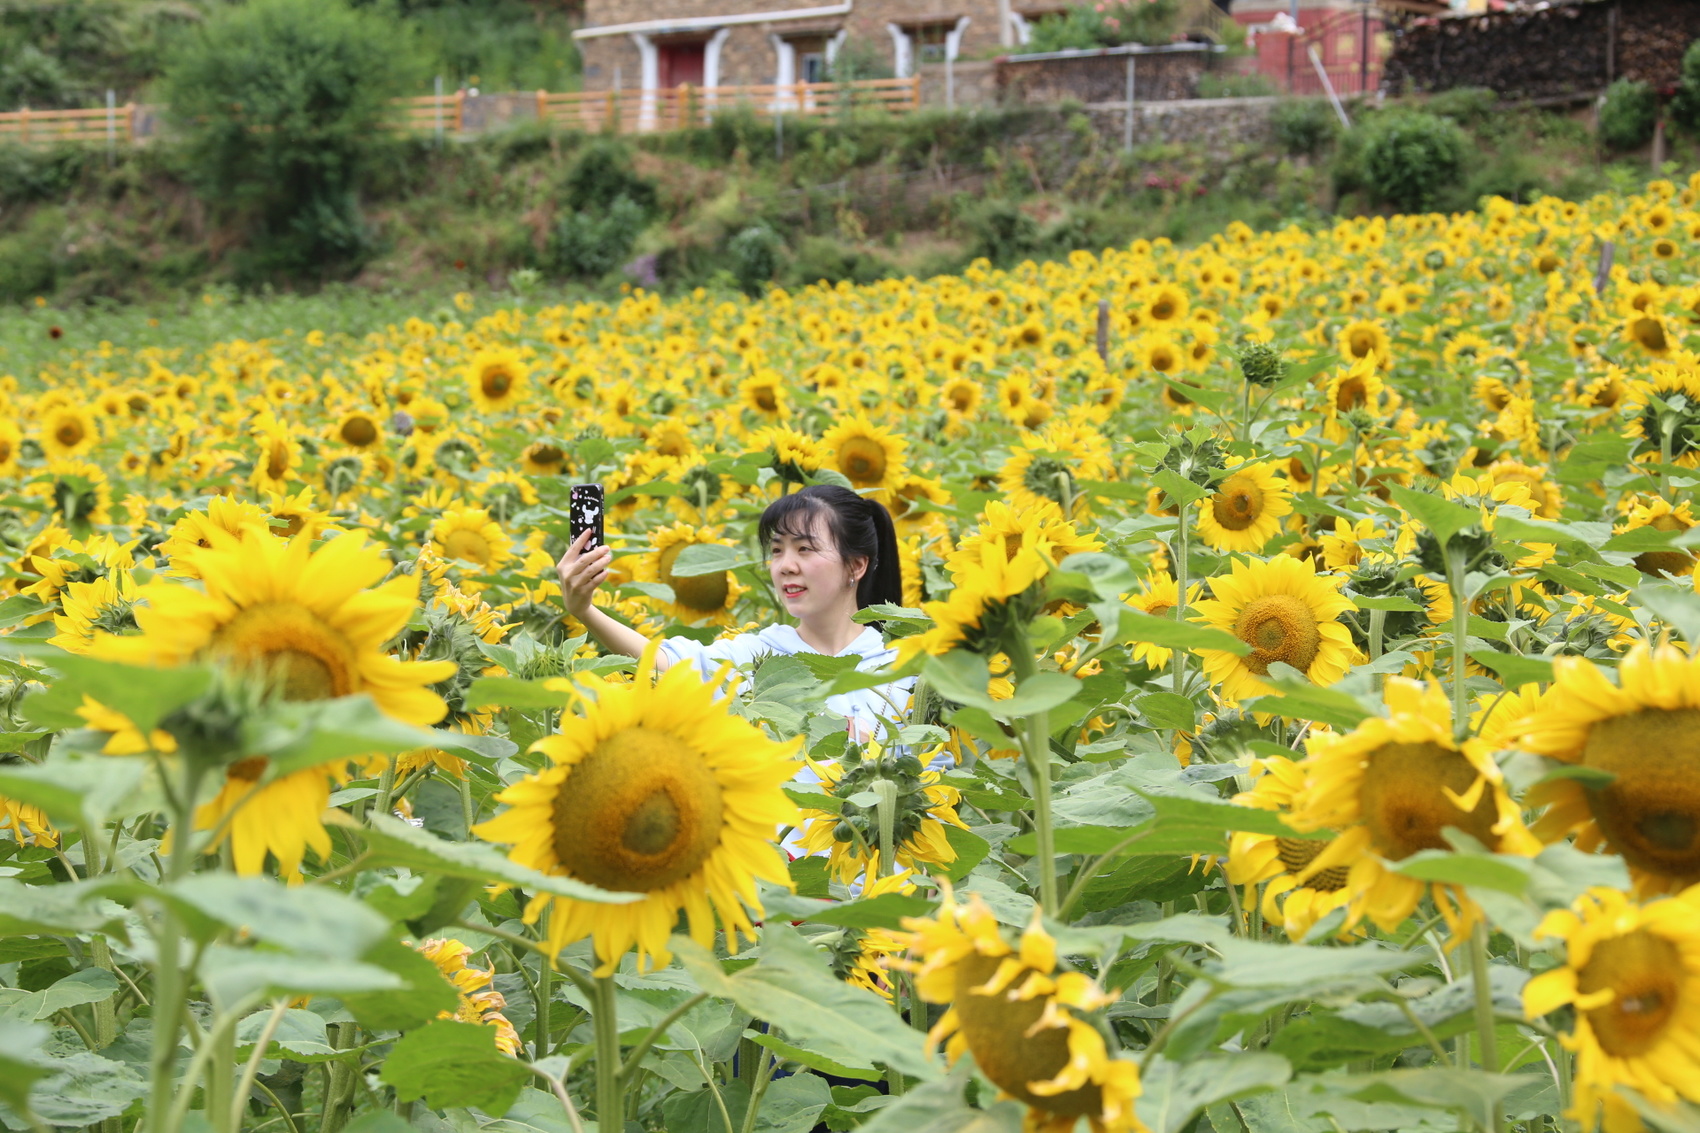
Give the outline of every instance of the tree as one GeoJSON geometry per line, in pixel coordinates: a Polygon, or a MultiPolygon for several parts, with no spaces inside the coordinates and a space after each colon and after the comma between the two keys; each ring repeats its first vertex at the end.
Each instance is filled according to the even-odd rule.
{"type": "Polygon", "coordinates": [[[342,0],[258,0],[228,9],[192,35],[171,60],[164,78],[166,101],[189,154],[192,175],[215,206],[231,210],[249,225],[250,246],[242,274],[256,279],[277,276],[324,278],[357,266],[371,243],[357,208],[356,190],[388,113],[387,100],[402,89],[410,71],[406,37],[396,21],[376,10],[354,10],[342,0]]]}

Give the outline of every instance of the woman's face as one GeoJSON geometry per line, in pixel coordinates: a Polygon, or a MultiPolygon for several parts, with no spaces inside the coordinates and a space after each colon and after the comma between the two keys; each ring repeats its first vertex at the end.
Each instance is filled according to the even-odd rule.
{"type": "Polygon", "coordinates": [[[801,622],[816,624],[839,618],[847,618],[856,611],[856,586],[863,569],[860,559],[848,565],[840,555],[821,516],[810,516],[806,533],[794,535],[775,532],[770,543],[768,565],[775,592],[786,611],[801,622]]]}

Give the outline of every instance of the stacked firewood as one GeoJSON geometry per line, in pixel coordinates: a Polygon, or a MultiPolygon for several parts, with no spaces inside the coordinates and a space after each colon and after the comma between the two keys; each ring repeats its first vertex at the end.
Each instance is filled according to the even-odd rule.
{"type": "Polygon", "coordinates": [[[1470,17],[1419,20],[1396,30],[1394,50],[1384,70],[1386,88],[1393,94],[1483,86],[1511,99],[1549,99],[1596,94],[1618,76],[1644,80],[1664,91],[1675,86],[1684,49],[1700,35],[1700,4],[1689,0],[1586,0],[1535,11],[1502,12],[1470,17]]]}

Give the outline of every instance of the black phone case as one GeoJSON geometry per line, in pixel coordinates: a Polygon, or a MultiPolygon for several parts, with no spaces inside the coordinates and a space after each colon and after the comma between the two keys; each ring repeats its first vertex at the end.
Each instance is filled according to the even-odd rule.
{"type": "Polygon", "coordinates": [[[591,530],[595,533],[585,548],[586,552],[602,547],[605,541],[604,520],[604,492],[601,484],[574,485],[570,490],[569,503],[569,523],[570,539],[575,542],[584,530],[591,530]]]}

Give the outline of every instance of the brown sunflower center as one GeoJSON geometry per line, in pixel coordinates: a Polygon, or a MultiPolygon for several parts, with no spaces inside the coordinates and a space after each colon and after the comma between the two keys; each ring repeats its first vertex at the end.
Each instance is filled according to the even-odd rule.
{"type": "Polygon", "coordinates": [[[856,486],[861,487],[879,483],[886,475],[888,460],[885,449],[878,441],[868,437],[849,437],[838,448],[838,463],[840,471],[856,486]]]}
{"type": "Polygon", "coordinates": [[[1364,380],[1360,377],[1352,377],[1340,383],[1335,396],[1335,408],[1342,413],[1366,404],[1368,399],[1367,389],[1364,380]]]}
{"type": "Polygon", "coordinates": [[[289,470],[289,450],[286,444],[280,441],[269,446],[268,458],[266,466],[266,471],[269,478],[275,480],[281,480],[289,470]]]}
{"type": "MultiPolygon", "coordinates": [[[[957,963],[954,1008],[960,1020],[961,1032],[981,1072],[998,1087],[1038,1110],[1070,1118],[1099,1114],[1102,1107],[1101,1089],[1092,1083],[1051,1097],[1033,1094],[1028,1084],[1054,1078],[1069,1062],[1066,1028],[1048,1028],[1032,1031],[1047,1006],[1047,996],[1025,1000],[1011,999],[1008,992],[996,995],[975,994],[973,990],[985,984],[998,970],[1002,958],[972,954],[957,963]]],[[[1011,982],[1011,990],[1019,988],[1028,975],[1025,971],[1011,982]]]]}
{"type": "Polygon", "coordinates": [[[1497,816],[1491,791],[1483,791],[1475,807],[1466,814],[1446,793],[1462,796],[1476,783],[1479,773],[1463,754],[1433,742],[1384,744],[1369,754],[1359,797],[1362,814],[1378,854],[1395,862],[1422,850],[1449,848],[1441,833],[1445,827],[1457,827],[1491,848],[1498,843],[1492,829],[1497,816]]]}
{"type": "Polygon", "coordinates": [[[572,876],[607,889],[651,893],[693,876],[720,844],[723,817],[721,785],[698,751],[679,737],[640,724],[613,734],[572,768],[553,804],[553,845],[559,862],[572,876]]]}
{"type": "Polygon", "coordinates": [[[1673,943],[1642,928],[1631,933],[1596,942],[1587,962],[1578,973],[1577,989],[1585,995],[1608,989],[1616,993],[1611,1002],[1583,1012],[1605,1052],[1612,1057],[1631,1058],[1645,1054],[1658,1043],[1679,1002],[1682,990],[1683,958],[1673,943]]]}
{"type": "Polygon", "coordinates": [[[287,701],[309,701],[350,695],[360,687],[356,656],[346,638],[303,605],[287,601],[248,606],[215,633],[208,651],[244,669],[270,676],[287,701]]]}
{"type": "MultiPolygon", "coordinates": [[[[1326,840],[1318,840],[1277,837],[1276,842],[1278,857],[1282,864],[1289,872],[1297,874],[1312,862],[1330,843],[1326,840]]],[[[1304,885],[1313,890],[1328,892],[1336,891],[1344,887],[1348,878],[1349,868],[1342,866],[1322,870],[1307,880],[1304,885]]]]}
{"type": "Polygon", "coordinates": [[[1176,368],[1178,361],[1178,357],[1175,351],[1167,347],[1158,347],[1152,351],[1149,357],[1149,364],[1151,369],[1160,373],[1166,373],[1176,368]]]}
{"type": "Polygon", "coordinates": [[[949,390],[948,397],[952,408],[958,412],[967,412],[973,407],[975,399],[975,390],[966,383],[956,383],[949,390]]]}
{"type": "Polygon", "coordinates": [[[777,408],[777,393],[775,388],[770,386],[763,386],[753,390],[753,400],[758,409],[764,412],[774,412],[777,408]]]}
{"type": "Polygon", "coordinates": [[[1644,348],[1653,353],[1663,353],[1669,349],[1669,344],[1661,321],[1651,317],[1643,317],[1635,320],[1632,330],[1635,340],[1644,348]]]}
{"type": "Polygon", "coordinates": [[[1363,359],[1377,346],[1377,338],[1373,333],[1359,330],[1352,333],[1349,339],[1349,349],[1354,358],[1363,359]]]}
{"type": "Polygon", "coordinates": [[[508,394],[513,385],[513,376],[503,368],[492,368],[484,371],[481,377],[481,389],[486,397],[495,398],[500,398],[508,394]]]}
{"type": "Polygon", "coordinates": [[[1240,639],[1253,647],[1253,652],[1242,661],[1251,671],[1259,675],[1267,675],[1270,664],[1279,661],[1303,672],[1307,671],[1316,658],[1321,642],[1320,628],[1314,614],[1302,600],[1291,595],[1275,594],[1257,598],[1248,603],[1235,622],[1234,632],[1240,639]]]}
{"type": "Polygon", "coordinates": [[[362,415],[357,415],[346,419],[339,430],[339,434],[343,442],[355,447],[364,447],[372,444],[377,438],[376,424],[369,418],[362,415]]]}
{"type": "Polygon", "coordinates": [[[65,447],[74,447],[83,440],[84,432],[80,423],[74,420],[69,420],[58,425],[55,431],[55,438],[59,444],[65,447]]]}
{"type": "Polygon", "coordinates": [[[1603,720],[1591,726],[1582,754],[1583,765],[1612,773],[1616,778],[1606,786],[1588,792],[1592,814],[1608,842],[1634,867],[1664,875],[1684,878],[1700,876],[1700,744],[1700,709],[1649,709],[1603,720]]]}
{"type": "Polygon", "coordinates": [[[10,441],[5,438],[0,438],[0,465],[4,465],[11,460],[13,453],[13,447],[10,441]]]}
{"type": "Polygon", "coordinates": [[[1264,513],[1264,492],[1250,477],[1238,473],[1227,478],[1213,495],[1211,505],[1213,517],[1220,526],[1231,531],[1243,531],[1252,526],[1264,513]]]}
{"type": "Polygon", "coordinates": [[[679,555],[691,543],[678,543],[664,549],[660,555],[658,571],[661,580],[673,589],[676,603],[694,612],[705,614],[718,612],[725,608],[731,585],[729,575],[725,572],[679,577],[672,575],[672,567],[679,555]]]}
{"type": "Polygon", "coordinates": [[[1172,300],[1165,298],[1161,298],[1152,305],[1149,312],[1152,319],[1158,321],[1165,321],[1174,317],[1176,307],[1172,300]]]}
{"type": "Polygon", "coordinates": [[[462,528],[449,531],[442,539],[444,554],[448,557],[472,563],[485,564],[492,559],[492,549],[488,540],[478,531],[462,528]]]}
{"type": "MultiPolygon", "coordinates": [[[[1634,565],[1643,573],[1654,576],[1662,573],[1675,576],[1692,574],[1696,561],[1691,553],[1680,550],[1643,552],[1634,559],[1634,565]]],[[[1688,529],[1689,525],[1676,516],[1668,513],[1654,518],[1646,525],[1656,530],[1664,532],[1680,532],[1688,529]]]]}

